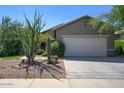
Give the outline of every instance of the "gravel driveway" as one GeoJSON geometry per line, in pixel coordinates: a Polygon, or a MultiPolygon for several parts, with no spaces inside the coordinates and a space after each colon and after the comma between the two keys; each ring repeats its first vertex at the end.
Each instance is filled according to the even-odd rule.
{"type": "Polygon", "coordinates": [[[66,71],[67,75],[68,78],[72,78],[73,79],[77,78],[82,79],[124,79],[124,57],[66,57],[64,61],[66,71]]]}

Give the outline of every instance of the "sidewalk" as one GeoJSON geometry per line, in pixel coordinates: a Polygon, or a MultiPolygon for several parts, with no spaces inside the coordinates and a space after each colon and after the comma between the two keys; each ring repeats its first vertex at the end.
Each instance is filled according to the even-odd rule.
{"type": "Polygon", "coordinates": [[[69,88],[70,87],[69,83],[67,79],[63,79],[59,80],[55,79],[0,79],[0,88],[7,88],[5,87],[10,88],[69,88]]]}
{"type": "Polygon", "coordinates": [[[124,88],[124,80],[122,79],[63,79],[59,80],[53,79],[0,79],[0,88],[124,88]]]}

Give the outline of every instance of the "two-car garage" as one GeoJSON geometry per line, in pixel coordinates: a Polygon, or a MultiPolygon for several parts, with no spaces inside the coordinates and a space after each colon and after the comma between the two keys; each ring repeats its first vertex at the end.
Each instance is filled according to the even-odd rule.
{"type": "Polygon", "coordinates": [[[107,36],[103,36],[102,34],[102,36],[98,35],[65,35],[61,36],[63,37],[63,42],[65,45],[65,56],[106,56],[107,54],[107,36]]]}

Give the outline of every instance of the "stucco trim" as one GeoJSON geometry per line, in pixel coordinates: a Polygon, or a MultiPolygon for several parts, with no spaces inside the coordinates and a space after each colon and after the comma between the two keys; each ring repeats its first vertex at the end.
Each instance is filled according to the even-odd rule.
{"type": "Polygon", "coordinates": [[[110,37],[110,35],[61,35],[61,37],[110,37]]]}

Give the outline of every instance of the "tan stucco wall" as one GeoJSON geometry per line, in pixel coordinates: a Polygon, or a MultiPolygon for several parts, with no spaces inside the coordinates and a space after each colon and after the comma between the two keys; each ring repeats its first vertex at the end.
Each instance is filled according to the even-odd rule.
{"type": "MultiPolygon", "coordinates": [[[[57,30],[56,31],[56,35],[57,33],[56,38],[59,42],[62,42],[62,37],[60,36],[65,35],[99,35],[100,33],[99,34],[98,29],[90,25],[89,21],[87,24],[86,26],[84,23],[84,21],[88,21],[87,19],[83,19],[78,21],[63,27],[57,30]]],[[[112,31],[108,31],[108,32],[101,33],[104,35],[110,35],[110,37],[108,37],[107,41],[108,49],[114,48],[114,35],[112,31]]]]}

